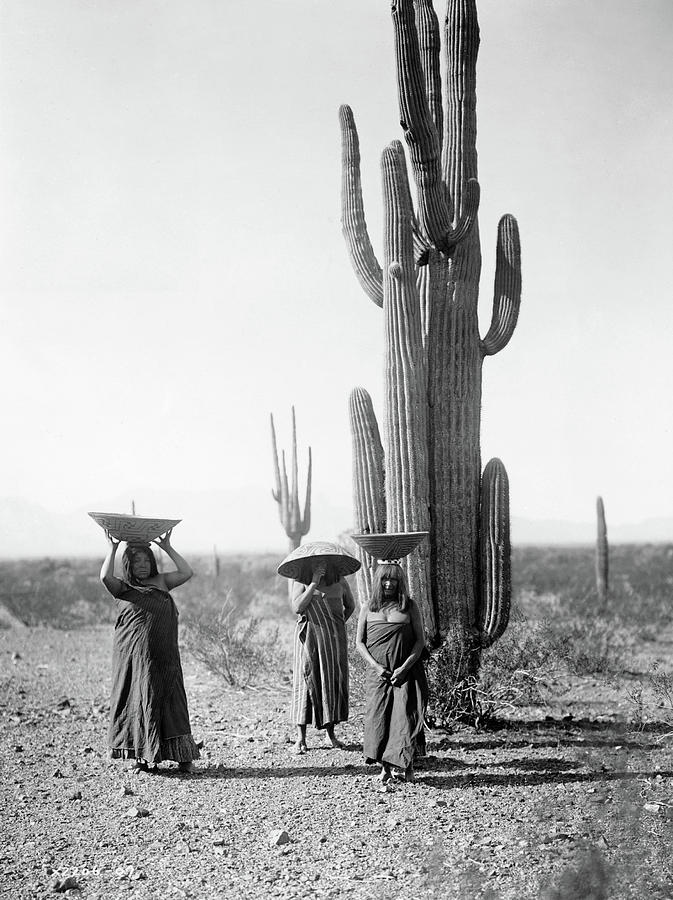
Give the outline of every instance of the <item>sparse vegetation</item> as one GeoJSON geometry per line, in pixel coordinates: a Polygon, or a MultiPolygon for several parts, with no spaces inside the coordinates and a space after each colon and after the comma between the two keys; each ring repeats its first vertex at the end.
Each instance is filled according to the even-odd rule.
{"type": "Polygon", "coordinates": [[[288,683],[288,658],[278,640],[278,628],[253,616],[241,616],[239,608],[230,592],[224,599],[216,616],[208,615],[188,619],[183,639],[184,647],[210,671],[222,679],[229,687],[244,689],[255,685],[288,683]]]}
{"type": "MultiPolygon", "coordinates": [[[[395,876],[381,881],[380,900],[404,892],[412,896],[518,898],[639,900],[640,896],[671,897],[669,772],[673,721],[673,674],[665,656],[671,636],[670,596],[673,547],[616,547],[612,554],[620,588],[612,590],[608,615],[598,616],[592,548],[517,548],[514,555],[512,616],[505,636],[483,653],[480,679],[461,687],[474,693],[464,706],[478,709],[477,729],[457,725],[428,731],[428,756],[419,762],[419,783],[380,799],[357,752],[361,733],[366,666],[354,650],[355,616],[348,624],[352,716],[339,730],[352,750],[329,762],[316,737],[307,760],[292,757],[287,714],[293,617],[288,606],[285,580],[276,577],[276,556],[221,557],[218,576],[211,556],[191,560],[197,576],[174,593],[181,612],[181,638],[194,730],[205,742],[202,774],[177,811],[174,806],[175,782],[151,780],[152,802],[175,831],[197,815],[208,838],[194,855],[212,869],[212,841],[222,840],[218,811],[235,801],[242,826],[226,859],[238,873],[256,869],[269,814],[282,825],[290,803],[293,841],[315,842],[315,822],[295,802],[294,790],[300,783],[325,785],[320,814],[339,818],[338,832],[327,830],[320,884],[344,887],[333,862],[343,846],[343,819],[357,824],[347,835],[343,872],[364,863],[362,836],[373,859],[383,859],[395,876]],[[404,842],[415,851],[400,863],[397,850],[380,837],[389,820],[405,831],[404,842]],[[255,804],[263,794],[263,816],[255,804]]],[[[96,773],[86,788],[98,797],[101,783],[112,798],[121,773],[104,763],[106,652],[115,606],[97,580],[100,560],[37,560],[0,564],[4,599],[30,600],[14,607],[31,623],[49,627],[3,632],[3,685],[8,693],[4,756],[18,780],[34,777],[34,788],[16,787],[28,795],[44,788],[44,771],[24,763],[58,753],[59,772],[49,790],[81,789],[82,772],[96,773]],[[63,762],[79,744],[85,749],[69,770],[63,762]]],[[[51,835],[54,825],[49,804],[31,810],[14,796],[12,811],[35,820],[51,835]]],[[[110,833],[106,839],[115,866],[136,851],[110,833]]],[[[83,823],[74,802],[58,810],[74,833],[83,823]]],[[[106,876],[81,861],[78,873],[90,886],[102,884],[106,876]]],[[[149,887],[158,892],[160,874],[139,855],[130,861],[147,869],[149,887]]],[[[429,678],[443,677],[440,654],[428,664],[429,678]]],[[[365,896],[364,883],[355,878],[347,884],[353,896],[365,896]]],[[[178,855],[171,868],[172,878],[188,877],[178,855]]],[[[312,871],[309,852],[296,871],[312,871]]],[[[101,816],[94,823],[98,834],[106,825],[101,816]]]]}

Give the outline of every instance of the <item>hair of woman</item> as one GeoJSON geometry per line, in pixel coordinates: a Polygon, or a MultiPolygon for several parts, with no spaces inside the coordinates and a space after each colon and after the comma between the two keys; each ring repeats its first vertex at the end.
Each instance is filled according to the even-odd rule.
{"type": "Polygon", "coordinates": [[[393,578],[397,579],[397,602],[400,612],[405,612],[408,610],[411,600],[409,596],[407,581],[404,571],[401,566],[395,563],[381,563],[377,568],[375,572],[372,587],[372,591],[369,605],[369,609],[374,612],[380,610],[384,602],[382,582],[388,579],[393,578]]]}
{"type": "Polygon", "coordinates": [[[140,554],[144,554],[148,558],[150,566],[150,577],[156,576],[158,571],[155,557],[149,545],[145,544],[128,544],[122,556],[122,569],[124,577],[124,581],[129,584],[136,585],[140,583],[133,576],[132,564],[135,557],[140,554]]]}

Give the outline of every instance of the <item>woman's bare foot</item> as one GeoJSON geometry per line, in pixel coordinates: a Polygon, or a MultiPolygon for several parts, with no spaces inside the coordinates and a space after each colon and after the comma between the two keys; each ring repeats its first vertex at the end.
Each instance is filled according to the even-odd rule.
{"type": "Polygon", "coordinates": [[[135,759],[129,767],[130,772],[135,775],[148,773],[149,771],[148,763],[142,759],[135,759]]]}
{"type": "Polygon", "coordinates": [[[335,735],[334,730],[334,726],[327,726],[326,730],[327,739],[330,743],[333,749],[343,749],[344,745],[335,735]]]}
{"type": "Polygon", "coordinates": [[[389,766],[382,764],[381,771],[377,779],[383,784],[385,784],[390,781],[392,777],[391,772],[389,766]]]}
{"type": "Polygon", "coordinates": [[[302,755],[307,752],[308,748],[306,742],[301,740],[297,740],[293,746],[292,752],[296,755],[302,755]]]}

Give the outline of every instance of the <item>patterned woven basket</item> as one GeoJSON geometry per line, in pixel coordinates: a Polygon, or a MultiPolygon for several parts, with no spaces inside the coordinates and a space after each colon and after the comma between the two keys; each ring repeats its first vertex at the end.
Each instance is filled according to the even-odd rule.
{"type": "Polygon", "coordinates": [[[181,519],[168,519],[144,517],[111,513],[89,512],[88,515],[102,528],[108,531],[116,539],[131,543],[148,543],[166,532],[182,521],[181,519]]]}
{"type": "Polygon", "coordinates": [[[370,555],[378,560],[397,560],[407,556],[430,534],[426,531],[421,532],[391,533],[363,534],[351,534],[352,539],[370,555]]]}
{"type": "Polygon", "coordinates": [[[349,575],[360,569],[361,563],[345,551],[340,545],[329,542],[319,542],[315,541],[301,545],[289,554],[278,567],[277,571],[280,575],[306,584],[310,583],[314,567],[320,562],[334,566],[340,575],[349,575]]]}

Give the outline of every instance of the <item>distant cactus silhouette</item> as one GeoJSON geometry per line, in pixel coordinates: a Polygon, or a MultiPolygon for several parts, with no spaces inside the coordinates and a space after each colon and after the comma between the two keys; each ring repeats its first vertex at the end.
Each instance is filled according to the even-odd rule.
{"type": "Polygon", "coordinates": [[[292,410],[292,447],[291,480],[289,484],[286,467],[285,452],[282,451],[280,464],[279,461],[273,415],[271,414],[271,427],[275,482],[275,488],[272,492],[274,500],[278,503],[280,520],[289,539],[289,551],[295,549],[300,545],[302,537],[308,533],[310,528],[310,513],[312,466],[311,447],[308,448],[308,465],[305,501],[302,515],[299,500],[297,449],[295,410],[293,405],[292,410]]]}
{"type": "Polygon", "coordinates": [[[604,609],[607,605],[609,590],[608,576],[609,572],[609,552],[604,504],[602,497],[597,496],[597,530],[595,567],[596,571],[596,583],[599,606],[604,609]]]}
{"type": "Polygon", "coordinates": [[[384,451],[377,448],[378,428],[367,392],[357,387],[351,395],[356,527],[362,529],[371,521],[391,532],[429,530],[431,538],[408,558],[407,567],[411,593],[420,602],[427,638],[449,661],[449,681],[442,690],[465,697],[464,684],[474,684],[482,649],[495,641],[507,627],[511,597],[508,478],[502,462],[492,459],[481,473],[480,438],[482,362],[508,345],[518,319],[521,289],[520,248],[517,221],[510,215],[502,216],[497,229],[495,280],[491,324],[484,338],[480,337],[477,313],[481,258],[477,213],[480,193],[477,177],[476,130],[476,67],[479,33],[475,0],[448,0],[445,24],[446,73],[440,68],[440,26],[431,0],[393,0],[392,5],[400,117],[416,187],[417,209],[413,206],[403,146],[396,140],[382,154],[384,216],[383,265],[378,262],[369,237],[362,199],[359,141],[352,110],[343,105],[339,112],[342,140],[342,228],[354,270],[365,292],[383,311],[385,334],[384,451]],[[385,510],[379,507],[385,491],[385,510]]]}

